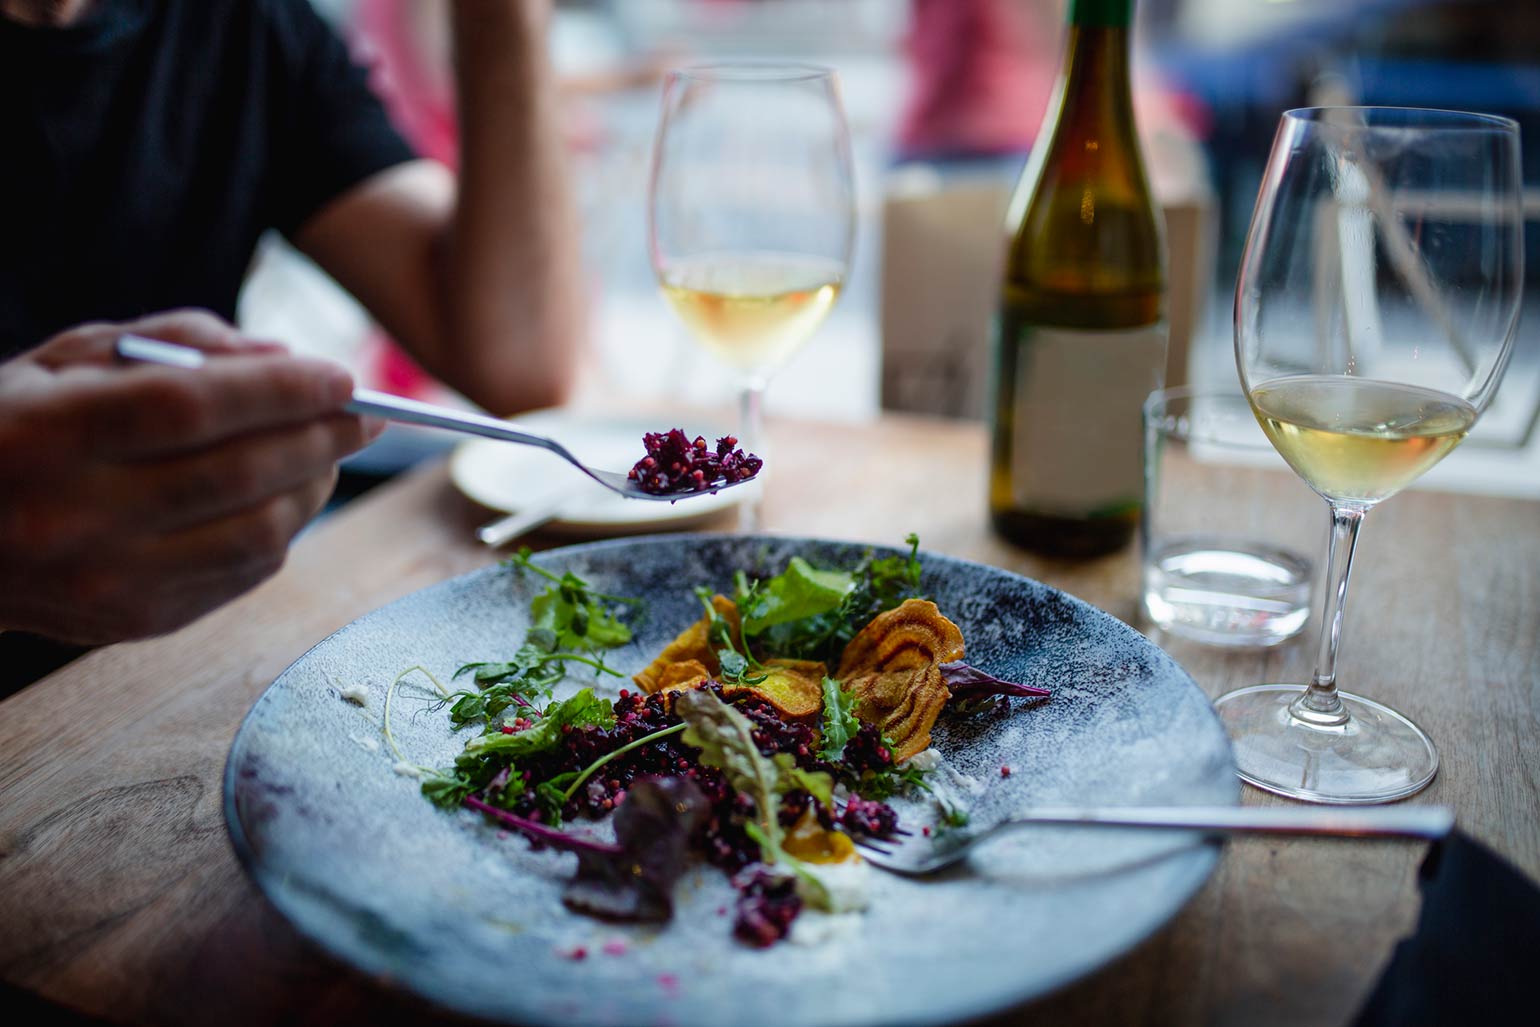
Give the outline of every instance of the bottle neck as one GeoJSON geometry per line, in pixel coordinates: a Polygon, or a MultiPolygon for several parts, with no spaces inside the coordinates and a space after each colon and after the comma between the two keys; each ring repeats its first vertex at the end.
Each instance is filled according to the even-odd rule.
{"type": "Polygon", "coordinates": [[[1071,26],[1127,28],[1131,25],[1133,0],[1070,0],[1068,12],[1068,22],[1071,26]]]}
{"type": "Polygon", "coordinates": [[[1108,134],[1124,139],[1132,137],[1131,83],[1129,54],[1130,34],[1127,25],[1095,25],[1072,21],[1067,30],[1066,51],[1061,72],[1059,129],[1092,139],[1108,134]]]}

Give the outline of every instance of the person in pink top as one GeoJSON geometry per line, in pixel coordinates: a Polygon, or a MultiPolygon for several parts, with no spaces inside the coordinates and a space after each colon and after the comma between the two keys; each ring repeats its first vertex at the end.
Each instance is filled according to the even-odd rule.
{"type": "Polygon", "coordinates": [[[455,168],[458,157],[458,136],[448,17],[442,3],[413,0],[356,0],[348,32],[356,56],[371,69],[371,84],[397,128],[419,153],[455,168]]]}
{"type": "Polygon", "coordinates": [[[910,93],[899,128],[897,147],[899,159],[947,161],[1022,155],[1029,150],[1043,117],[1057,72],[1060,29],[1054,4],[1011,0],[911,0],[911,26],[904,44],[911,75],[910,93]]]}

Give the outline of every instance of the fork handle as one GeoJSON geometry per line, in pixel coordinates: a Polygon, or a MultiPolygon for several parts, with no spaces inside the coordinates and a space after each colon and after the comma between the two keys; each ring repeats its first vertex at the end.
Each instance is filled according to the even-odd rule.
{"type": "MultiPolygon", "coordinates": [[[[479,435],[500,440],[545,448],[570,459],[557,443],[548,438],[521,430],[509,422],[489,416],[457,410],[368,389],[354,388],[351,400],[345,407],[347,412],[479,435]]],[[[116,342],[115,351],[124,359],[190,369],[201,367],[206,359],[203,352],[195,348],[124,333],[116,342]]]]}
{"type": "Polygon", "coordinates": [[[368,389],[356,388],[345,409],[351,413],[381,417],[390,420],[468,433],[505,441],[536,446],[554,451],[554,443],[546,437],[522,431],[509,422],[485,415],[461,411],[368,389]]]}
{"type": "Polygon", "coordinates": [[[1432,806],[1386,806],[1353,809],[1286,807],[1043,807],[1026,810],[998,824],[998,829],[1035,824],[1094,825],[1198,830],[1217,835],[1253,834],[1272,835],[1326,835],[1348,837],[1393,837],[1435,840],[1445,837],[1454,829],[1454,814],[1449,808],[1432,806]]]}

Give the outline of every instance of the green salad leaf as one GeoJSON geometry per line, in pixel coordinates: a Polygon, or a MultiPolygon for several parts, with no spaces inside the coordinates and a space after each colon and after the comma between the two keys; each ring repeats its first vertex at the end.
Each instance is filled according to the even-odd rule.
{"type": "MultiPolygon", "coordinates": [[[[440,807],[453,808],[462,804],[468,796],[494,784],[504,772],[513,773],[519,760],[554,749],[561,743],[563,726],[613,728],[615,720],[610,700],[597,698],[591,688],[584,688],[566,700],[551,703],[528,729],[509,734],[489,725],[487,732],[470,738],[452,769],[439,770],[425,776],[421,786],[424,796],[440,807]]],[[[506,797],[505,802],[515,799],[515,795],[506,797]]]]}
{"type": "Polygon", "coordinates": [[[820,728],[819,758],[829,762],[837,762],[843,758],[846,745],[860,730],[860,722],[854,713],[855,699],[838,681],[825,675],[822,683],[823,703],[820,728]]]}
{"type": "Polygon", "coordinates": [[[532,624],[526,641],[548,652],[587,652],[597,654],[630,641],[633,632],[619,617],[620,609],[640,604],[638,599],[611,595],[594,590],[581,578],[569,572],[558,576],[532,563],[530,550],[526,547],[508,561],[510,566],[539,575],[553,583],[530,602],[532,624]]]}
{"type": "Polygon", "coordinates": [[[918,556],[919,540],[917,534],[911,533],[905,537],[905,544],[911,548],[907,555],[879,558],[868,557],[858,569],[859,583],[879,613],[897,607],[908,598],[921,598],[921,566],[918,556]]]}
{"type": "MultiPolygon", "coordinates": [[[[925,780],[925,772],[910,761],[900,765],[891,763],[881,770],[866,770],[854,788],[863,798],[882,800],[917,790],[931,791],[925,780]]],[[[882,743],[891,753],[896,748],[885,736],[882,743]]]]}
{"type": "Polygon", "coordinates": [[[752,738],[753,724],[742,714],[707,690],[696,689],[680,692],[674,703],[674,710],[688,726],[681,737],[684,742],[701,749],[700,763],[720,769],[735,792],[750,797],[755,807],[755,818],[743,827],[760,848],[764,863],[789,869],[798,879],[798,887],[805,900],[825,910],[833,907],[829,891],[810,866],[783,850],[784,835],[779,822],[779,795],[801,787],[815,796],[826,795],[832,808],[832,782],[825,773],[810,773],[796,767],[794,759],[787,753],[770,760],[760,753],[752,738]]]}
{"type": "Polygon", "coordinates": [[[460,807],[470,795],[482,786],[467,775],[454,772],[441,772],[423,777],[421,788],[422,794],[435,805],[445,809],[452,809],[460,807]]]}
{"type": "Polygon", "coordinates": [[[614,727],[615,720],[610,700],[596,697],[591,688],[583,688],[568,699],[553,703],[527,729],[509,734],[497,731],[476,736],[468,741],[460,759],[496,754],[508,762],[555,748],[561,741],[563,727],[594,727],[609,729],[614,727]]]}
{"type": "Polygon", "coordinates": [[[720,670],[718,676],[723,683],[752,685],[765,681],[769,675],[762,673],[752,673],[763,669],[761,664],[750,653],[740,650],[734,641],[732,626],[716,609],[709,589],[697,587],[694,591],[704,609],[704,615],[707,622],[707,640],[711,645],[717,658],[720,670]]]}
{"type": "Polygon", "coordinates": [[[826,771],[809,771],[797,765],[795,758],[790,753],[780,752],[771,759],[780,775],[775,787],[778,794],[799,790],[808,792],[827,809],[834,810],[833,780],[826,771]]]}
{"type": "Polygon", "coordinates": [[[786,658],[820,660],[835,667],[846,644],[875,616],[911,598],[924,598],[920,590],[921,566],[918,557],[918,537],[912,533],[904,539],[910,548],[909,554],[877,558],[868,553],[849,571],[816,568],[800,557],[792,557],[783,573],[763,581],[750,581],[741,573],[736,579],[735,600],[744,614],[744,638],[755,650],[786,658]]]}
{"type": "Polygon", "coordinates": [[[554,686],[565,674],[563,661],[568,655],[549,653],[526,641],[511,661],[467,663],[455,671],[455,680],[470,674],[477,689],[453,693],[449,715],[454,726],[459,727],[478,719],[491,719],[512,705],[532,706],[535,700],[549,700],[554,686]]]}
{"type": "Polygon", "coordinates": [[[782,847],[782,833],[778,818],[779,804],[778,792],[779,770],[773,761],[761,754],[752,737],[753,727],[747,717],[703,688],[681,691],[674,700],[674,712],[688,725],[681,740],[701,750],[700,763],[721,770],[734,790],[752,800],[756,816],[754,838],[759,843],[765,863],[772,864],[785,857],[782,847]]]}
{"type": "Polygon", "coordinates": [[[769,627],[818,616],[837,609],[846,596],[855,586],[854,577],[848,572],[816,569],[801,556],[793,556],[783,572],[754,588],[739,578],[738,604],[743,616],[743,631],[746,638],[758,636],[769,627]]]}

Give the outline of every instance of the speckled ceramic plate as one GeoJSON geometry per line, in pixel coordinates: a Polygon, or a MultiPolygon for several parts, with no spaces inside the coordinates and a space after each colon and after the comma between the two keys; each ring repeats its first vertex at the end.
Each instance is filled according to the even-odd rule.
{"type": "MultiPolygon", "coordinates": [[[[937,1024],[981,1014],[1041,995],[1113,959],[1167,921],[1209,876],[1219,850],[1190,836],[1046,828],[1014,833],[979,851],[967,867],[921,883],[873,872],[869,911],[830,920],[818,943],[751,950],[730,938],[731,889],[722,874],[705,866],[688,872],[678,886],[676,919],[662,928],[608,925],[568,913],[559,900],[573,857],[535,852],[469,813],[440,812],[420,797],[415,780],[395,774],[378,726],[387,683],[402,670],[420,663],[444,680],[463,662],[511,655],[526,629],[528,604],[544,583],[499,566],[445,582],[382,608],[332,635],[292,665],[255,704],[233,745],[225,781],[227,818],[236,849],[266,896],[304,933],[336,956],[447,1007],[493,1020],[541,1024],[794,1025],[937,1024]],[[361,684],[371,693],[364,710],[342,699],[338,690],[361,684]]],[[[1053,699],[1004,716],[962,720],[938,728],[935,743],[978,787],[972,817],[982,823],[1029,803],[1232,804],[1239,794],[1228,743],[1202,692],[1169,657],[1117,620],[1042,584],[985,566],[925,555],[924,587],[964,632],[970,662],[1005,678],[1054,689],[1053,699]]],[[[642,596],[650,605],[634,642],[614,658],[621,669],[636,670],[699,611],[691,585],[728,586],[734,569],[769,575],[797,553],[824,565],[849,565],[866,547],[781,537],[666,536],[580,545],[540,555],[543,567],[573,571],[605,592],[642,596]]],[[[461,746],[421,691],[400,692],[391,717],[399,746],[415,762],[446,766],[461,746]]]]}

